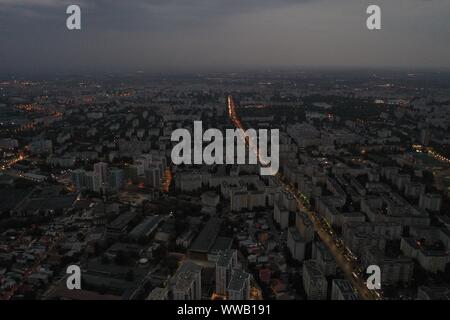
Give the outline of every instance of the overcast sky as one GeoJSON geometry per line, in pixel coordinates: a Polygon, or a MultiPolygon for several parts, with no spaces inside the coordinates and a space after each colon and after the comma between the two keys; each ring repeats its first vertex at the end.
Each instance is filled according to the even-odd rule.
{"type": "Polygon", "coordinates": [[[0,72],[14,73],[21,72],[40,73],[58,71],[93,70],[97,71],[124,70],[165,71],[235,68],[284,67],[383,67],[387,66],[408,67],[450,67],[450,0],[199,0],[0,0],[0,72]],[[369,4],[378,4],[382,9],[382,31],[370,31],[366,29],[366,9],[369,4]],[[79,4],[82,11],[82,31],[69,31],[66,27],[66,7],[70,4],[79,4]]]}

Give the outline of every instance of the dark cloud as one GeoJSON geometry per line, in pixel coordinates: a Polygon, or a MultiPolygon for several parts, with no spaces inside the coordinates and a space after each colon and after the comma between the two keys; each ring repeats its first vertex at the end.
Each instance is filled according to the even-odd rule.
{"type": "Polygon", "coordinates": [[[312,0],[126,0],[94,0],[90,1],[84,0],[0,0],[2,7],[1,17],[3,21],[14,24],[25,18],[24,24],[47,21],[48,23],[42,26],[50,26],[51,22],[60,21],[68,4],[78,4],[82,9],[84,15],[89,23],[86,27],[104,29],[127,29],[153,27],[162,30],[167,28],[171,30],[188,25],[193,26],[202,26],[207,23],[229,17],[236,14],[240,14],[251,11],[259,11],[307,2],[312,0]]]}
{"type": "Polygon", "coordinates": [[[150,69],[243,66],[329,65],[350,66],[450,66],[450,45],[448,41],[450,26],[450,2],[446,0],[376,0],[382,7],[383,19],[383,30],[372,34],[365,29],[365,7],[375,1],[362,0],[121,0],[0,0],[0,71],[23,71],[38,72],[68,69],[97,69],[101,70],[137,68],[150,69]],[[66,8],[69,4],[79,4],[82,9],[82,31],[69,31],[65,28],[66,8]]]}

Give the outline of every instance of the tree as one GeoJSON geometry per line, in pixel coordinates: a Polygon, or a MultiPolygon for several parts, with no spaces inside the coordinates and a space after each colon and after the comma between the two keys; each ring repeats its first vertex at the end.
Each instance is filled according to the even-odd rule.
{"type": "Polygon", "coordinates": [[[104,253],[101,258],[101,264],[109,264],[110,262],[110,260],[104,253]]]}
{"type": "Polygon", "coordinates": [[[126,274],[125,279],[130,282],[134,280],[135,274],[134,276],[134,271],[130,269],[126,274]]]}
{"type": "Polygon", "coordinates": [[[121,250],[117,252],[117,254],[114,260],[114,261],[116,264],[121,266],[126,265],[129,263],[129,258],[130,258],[128,253],[121,250]]]}
{"type": "Polygon", "coordinates": [[[164,259],[164,264],[167,268],[171,274],[175,272],[177,270],[178,266],[178,260],[176,257],[172,256],[169,256],[164,259]]]}

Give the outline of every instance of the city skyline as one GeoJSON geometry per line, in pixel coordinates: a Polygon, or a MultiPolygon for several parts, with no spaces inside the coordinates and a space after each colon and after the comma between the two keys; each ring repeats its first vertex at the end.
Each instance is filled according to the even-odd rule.
{"type": "MultiPolygon", "coordinates": [[[[318,73],[276,72],[254,73],[220,73],[191,76],[149,77],[145,75],[130,77],[81,77],[35,80],[4,80],[0,82],[0,294],[0,300],[32,299],[109,300],[252,300],[258,303],[262,300],[431,300],[448,299],[450,293],[449,232],[450,193],[449,80],[445,74],[373,74],[353,72],[318,73]],[[260,133],[276,130],[278,138],[270,142],[270,157],[277,166],[269,175],[263,174],[265,152],[259,139],[257,148],[246,136],[250,128],[260,133]],[[235,133],[240,131],[243,141],[233,153],[216,145],[227,132],[235,133]],[[177,156],[190,156],[192,142],[194,161],[178,161],[177,156]],[[177,132],[183,132],[183,151],[178,149],[177,132]],[[210,142],[214,134],[214,160],[210,142]]],[[[193,310],[186,308],[178,311],[187,314],[193,310]]]]}

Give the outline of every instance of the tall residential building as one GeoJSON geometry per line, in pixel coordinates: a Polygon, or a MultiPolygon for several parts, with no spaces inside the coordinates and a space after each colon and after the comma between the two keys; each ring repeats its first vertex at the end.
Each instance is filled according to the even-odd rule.
{"type": "Polygon", "coordinates": [[[201,287],[201,275],[202,267],[198,265],[191,261],[184,261],[170,281],[172,294],[174,300],[199,300],[202,298],[201,287]]]}
{"type": "Polygon", "coordinates": [[[327,281],[317,261],[315,260],[309,260],[304,262],[303,267],[303,285],[308,298],[308,300],[325,300],[327,297],[327,281]]]}
{"type": "Polygon", "coordinates": [[[318,263],[325,276],[333,275],[336,274],[336,270],[337,266],[333,256],[332,255],[322,241],[318,241],[313,244],[312,258],[316,260],[318,263]]]}
{"type": "Polygon", "coordinates": [[[148,167],[151,163],[151,155],[147,154],[143,154],[145,155],[140,155],[140,156],[135,158],[134,160],[134,164],[139,166],[140,167],[139,172],[140,175],[143,175],[143,173],[148,167]]]}
{"type": "Polygon", "coordinates": [[[294,227],[290,227],[288,230],[287,239],[287,246],[293,258],[298,261],[303,261],[305,256],[305,247],[306,243],[301,236],[298,230],[294,227]]]}
{"type": "Polygon", "coordinates": [[[441,195],[437,194],[432,194],[426,193],[428,194],[422,194],[420,197],[419,204],[420,208],[424,209],[428,209],[428,210],[437,212],[440,211],[442,203],[442,199],[441,195]]]}
{"type": "Polygon", "coordinates": [[[99,175],[94,172],[87,172],[85,176],[85,185],[87,189],[96,192],[100,192],[101,188],[101,179],[100,175],[99,175]]]}
{"type": "Polygon", "coordinates": [[[145,171],[145,178],[147,186],[158,189],[161,187],[161,181],[162,175],[159,166],[155,165],[149,165],[149,166],[145,171]]]}
{"type": "Polygon", "coordinates": [[[420,183],[416,182],[413,182],[406,184],[405,189],[405,193],[404,191],[405,196],[409,197],[418,198],[425,192],[425,184],[420,183]]]}
{"type": "Polygon", "coordinates": [[[108,164],[104,162],[99,162],[94,164],[94,173],[100,176],[102,186],[103,185],[108,183],[108,164]]]}
{"type": "Polygon", "coordinates": [[[126,166],[124,170],[125,178],[126,181],[130,181],[134,184],[135,184],[139,183],[140,179],[139,170],[138,166],[134,164],[131,165],[127,166],[126,166]]]}
{"type": "Polygon", "coordinates": [[[168,300],[168,289],[166,288],[161,288],[157,287],[152,290],[146,299],[147,300],[168,300]]]}
{"type": "Polygon", "coordinates": [[[30,153],[35,154],[48,154],[52,153],[53,145],[51,140],[39,139],[41,140],[37,140],[30,143],[29,147],[30,153]]]}
{"type": "Polygon", "coordinates": [[[230,282],[228,286],[228,300],[250,300],[250,285],[251,275],[240,269],[234,269],[230,282]]]}
{"type": "Polygon", "coordinates": [[[364,248],[362,254],[360,255],[362,268],[364,268],[370,265],[378,265],[381,270],[381,283],[388,285],[394,284],[395,286],[398,282],[402,282],[406,283],[412,280],[414,268],[414,264],[412,259],[410,257],[400,256],[394,258],[385,256],[384,250],[376,247],[371,247],[369,246],[364,248]]]}
{"type": "Polygon", "coordinates": [[[308,217],[306,213],[302,212],[297,212],[296,217],[296,226],[302,237],[307,242],[312,241],[314,238],[314,227],[311,221],[308,217]]]}
{"type": "Polygon", "coordinates": [[[86,171],[81,169],[76,169],[78,170],[73,170],[71,173],[71,179],[73,184],[77,190],[79,190],[85,187],[85,181],[86,171]]]}
{"type": "Polygon", "coordinates": [[[289,211],[284,205],[282,201],[283,200],[279,200],[274,202],[274,208],[273,217],[275,221],[279,224],[281,229],[285,229],[288,228],[289,224],[289,211]]]}
{"type": "Polygon", "coordinates": [[[428,129],[422,129],[420,133],[420,143],[424,146],[428,146],[430,144],[431,138],[432,135],[430,130],[428,129]]]}
{"type": "Polygon", "coordinates": [[[332,284],[331,300],[358,300],[357,296],[356,296],[352,286],[350,282],[348,280],[342,279],[333,279],[332,284]]]}
{"type": "Polygon", "coordinates": [[[227,293],[227,287],[230,282],[233,269],[237,266],[237,250],[226,250],[219,252],[218,257],[216,264],[216,293],[225,296],[227,293]]]}
{"type": "Polygon", "coordinates": [[[125,179],[123,170],[118,168],[112,168],[109,173],[109,178],[108,185],[110,189],[114,191],[118,191],[122,189],[124,185],[125,179]]]}
{"type": "Polygon", "coordinates": [[[11,149],[17,148],[19,146],[18,141],[17,139],[5,138],[1,139],[0,140],[0,148],[11,149]]]}

